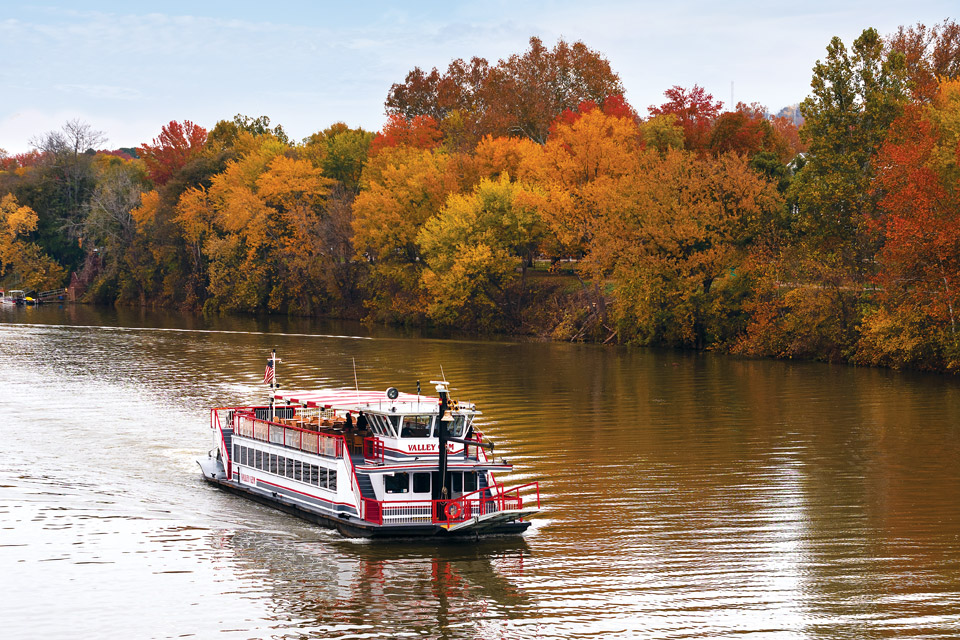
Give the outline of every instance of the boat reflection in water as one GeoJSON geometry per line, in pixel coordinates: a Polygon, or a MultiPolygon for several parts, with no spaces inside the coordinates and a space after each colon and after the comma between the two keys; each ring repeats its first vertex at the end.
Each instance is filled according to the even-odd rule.
{"type": "Polygon", "coordinates": [[[451,542],[423,546],[374,544],[344,540],[307,540],[279,536],[274,532],[240,530],[220,534],[214,542],[230,556],[223,559],[236,570],[238,595],[247,595],[271,611],[261,614],[259,622],[270,626],[242,631],[278,631],[288,625],[299,634],[329,633],[334,629],[345,637],[393,637],[400,628],[407,634],[429,637],[474,637],[504,630],[512,621],[528,615],[533,603],[515,581],[523,576],[530,551],[522,537],[484,539],[467,546],[451,542]]]}

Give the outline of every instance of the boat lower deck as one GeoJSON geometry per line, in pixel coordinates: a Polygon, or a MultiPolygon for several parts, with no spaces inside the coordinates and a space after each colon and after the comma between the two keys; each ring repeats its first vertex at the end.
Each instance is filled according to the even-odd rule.
{"type": "Polygon", "coordinates": [[[333,516],[273,493],[254,487],[247,486],[226,478],[218,470],[215,461],[209,461],[208,467],[201,463],[204,481],[235,494],[243,496],[322,526],[338,530],[343,536],[367,538],[395,538],[451,537],[474,538],[480,535],[509,535],[520,534],[528,528],[531,523],[516,520],[522,513],[498,513],[499,517],[449,525],[425,523],[375,524],[347,514],[333,516]]]}

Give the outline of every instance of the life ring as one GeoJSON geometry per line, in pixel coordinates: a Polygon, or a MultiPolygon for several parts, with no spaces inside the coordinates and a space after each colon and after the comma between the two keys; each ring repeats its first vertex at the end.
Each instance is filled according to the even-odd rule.
{"type": "Polygon", "coordinates": [[[462,512],[462,507],[459,502],[452,502],[448,502],[445,508],[445,513],[448,519],[453,520],[458,520],[462,512]]]}

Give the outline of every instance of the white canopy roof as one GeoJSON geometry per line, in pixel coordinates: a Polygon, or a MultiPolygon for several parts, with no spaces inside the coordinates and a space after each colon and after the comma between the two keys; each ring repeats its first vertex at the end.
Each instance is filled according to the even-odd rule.
{"type": "Polygon", "coordinates": [[[277,392],[275,396],[278,400],[284,400],[308,406],[348,411],[371,410],[389,411],[395,407],[397,411],[404,413],[422,411],[429,413],[434,412],[439,405],[439,399],[434,397],[402,393],[394,400],[388,398],[385,391],[358,390],[349,388],[327,389],[277,392]]]}

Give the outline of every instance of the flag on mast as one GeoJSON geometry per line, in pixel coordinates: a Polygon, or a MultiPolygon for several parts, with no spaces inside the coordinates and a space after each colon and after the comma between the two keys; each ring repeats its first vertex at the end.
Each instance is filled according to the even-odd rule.
{"type": "Polygon", "coordinates": [[[264,375],[263,383],[268,384],[273,383],[275,375],[274,366],[274,359],[270,358],[272,359],[268,359],[264,375]]]}

